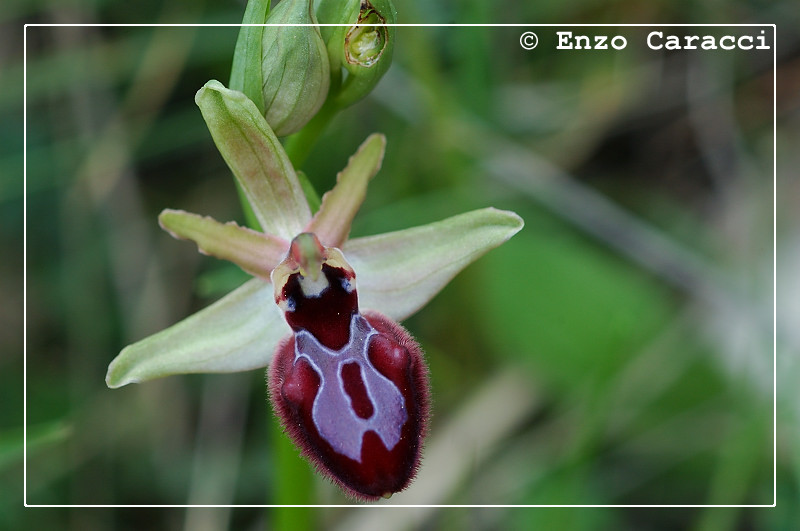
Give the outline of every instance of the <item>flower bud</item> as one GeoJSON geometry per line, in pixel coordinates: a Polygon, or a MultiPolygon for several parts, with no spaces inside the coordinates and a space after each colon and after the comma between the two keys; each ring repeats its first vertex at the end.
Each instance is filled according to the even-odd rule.
{"type": "Polygon", "coordinates": [[[284,136],[300,130],[317,112],[327,97],[330,80],[329,62],[324,43],[317,27],[310,25],[317,23],[311,0],[282,0],[267,16],[269,0],[250,0],[243,20],[243,24],[307,24],[303,26],[243,26],[237,42],[231,79],[231,87],[245,93],[257,106],[277,136],[284,136]]]}
{"type": "Polygon", "coordinates": [[[320,0],[317,11],[317,16],[321,23],[346,24],[348,26],[327,26],[322,28],[322,35],[328,51],[332,77],[336,80],[341,80],[341,67],[347,71],[347,77],[342,81],[335,101],[339,106],[344,107],[358,101],[371,91],[390,66],[395,38],[395,28],[385,24],[394,24],[396,20],[396,12],[391,0],[320,0]]]}
{"type": "MultiPolygon", "coordinates": [[[[278,136],[288,135],[299,130],[315,115],[326,99],[329,86],[329,63],[324,43],[317,28],[312,26],[270,26],[263,29],[262,44],[263,95],[265,106],[265,118],[278,136]]],[[[266,19],[268,24],[316,24],[310,0],[282,0],[266,19]]]]}

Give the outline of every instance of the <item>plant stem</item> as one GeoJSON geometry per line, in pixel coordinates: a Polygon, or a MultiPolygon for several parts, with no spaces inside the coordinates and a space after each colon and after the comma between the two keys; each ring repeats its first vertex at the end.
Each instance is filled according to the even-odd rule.
{"type": "Polygon", "coordinates": [[[314,117],[298,132],[286,138],[284,146],[290,160],[295,168],[300,168],[308,157],[314,145],[333,117],[340,109],[338,105],[332,101],[329,97],[314,117]]]}
{"type": "Polygon", "coordinates": [[[234,181],[242,208],[244,215],[246,226],[257,231],[262,231],[260,224],[253,211],[251,206],[238,182],[234,177],[234,181]]]}
{"type": "MultiPolygon", "coordinates": [[[[297,449],[282,430],[278,422],[270,420],[270,434],[273,447],[272,454],[275,471],[276,482],[272,504],[277,505],[309,505],[314,503],[313,473],[310,465],[299,457],[297,449]]],[[[314,516],[312,511],[306,508],[276,507],[271,514],[270,529],[277,531],[302,531],[314,529],[314,516]]]]}

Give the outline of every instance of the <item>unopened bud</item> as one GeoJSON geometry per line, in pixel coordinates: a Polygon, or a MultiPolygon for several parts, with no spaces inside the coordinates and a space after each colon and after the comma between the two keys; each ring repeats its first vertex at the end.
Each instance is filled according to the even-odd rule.
{"type": "Polygon", "coordinates": [[[230,86],[244,92],[257,106],[277,136],[285,136],[300,130],[318,111],[327,97],[330,81],[330,72],[327,52],[318,28],[311,25],[317,23],[311,0],[282,0],[267,16],[269,0],[249,0],[243,24],[302,24],[291,26],[243,26],[237,44],[230,86]]]}
{"type": "Polygon", "coordinates": [[[395,28],[389,24],[396,23],[396,12],[391,0],[320,0],[317,11],[317,16],[321,23],[346,24],[346,26],[328,26],[321,29],[328,53],[333,79],[341,79],[341,67],[346,71],[346,78],[342,80],[339,90],[335,97],[338,105],[342,107],[352,104],[365,96],[371,91],[388,69],[391,63],[395,37],[395,28]]]}
{"type": "MultiPolygon", "coordinates": [[[[269,26],[264,29],[262,40],[263,46],[262,56],[263,92],[266,120],[278,136],[288,135],[301,129],[317,112],[327,97],[330,79],[328,58],[325,46],[318,29],[313,26],[269,26]]],[[[268,24],[317,24],[310,0],[282,0],[266,19],[268,24]]]]}

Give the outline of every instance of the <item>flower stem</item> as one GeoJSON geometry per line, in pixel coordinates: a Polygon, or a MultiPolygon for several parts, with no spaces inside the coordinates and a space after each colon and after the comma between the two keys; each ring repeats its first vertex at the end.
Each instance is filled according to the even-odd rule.
{"type": "Polygon", "coordinates": [[[329,97],[315,116],[298,132],[286,138],[284,145],[285,150],[288,155],[290,160],[295,168],[300,168],[308,157],[316,142],[332,119],[341,108],[329,97]]]}
{"type": "MultiPolygon", "coordinates": [[[[277,505],[309,505],[314,503],[314,495],[313,474],[310,465],[300,458],[297,449],[281,428],[279,422],[270,422],[270,433],[273,449],[272,453],[275,469],[275,489],[271,503],[277,505]]],[[[271,514],[271,524],[270,529],[277,531],[302,531],[315,529],[314,513],[307,508],[277,507],[271,514]]]]}
{"type": "Polygon", "coordinates": [[[242,188],[237,179],[234,179],[235,184],[244,215],[246,226],[257,231],[261,231],[262,229],[253,211],[251,206],[246,197],[242,188]]]}

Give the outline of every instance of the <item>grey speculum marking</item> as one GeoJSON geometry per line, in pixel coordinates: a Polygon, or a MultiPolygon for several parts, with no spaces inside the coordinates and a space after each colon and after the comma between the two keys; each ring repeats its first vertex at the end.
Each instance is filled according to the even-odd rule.
{"type": "Polygon", "coordinates": [[[336,352],[324,346],[308,331],[302,330],[295,334],[295,362],[304,357],[320,376],[320,386],[312,407],[312,419],[321,437],[327,441],[336,452],[361,463],[361,448],[364,434],[372,429],[390,451],[400,440],[402,427],[408,418],[404,399],[399,389],[387,378],[378,372],[369,360],[368,353],[370,338],[378,333],[362,315],[355,313],[351,319],[349,343],[336,352]],[[346,363],[356,363],[360,367],[362,380],[367,394],[373,405],[373,413],[367,420],[358,416],[345,389],[341,374],[342,368],[346,363]]]}

